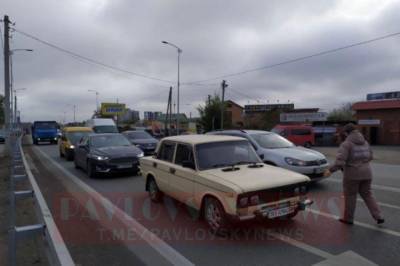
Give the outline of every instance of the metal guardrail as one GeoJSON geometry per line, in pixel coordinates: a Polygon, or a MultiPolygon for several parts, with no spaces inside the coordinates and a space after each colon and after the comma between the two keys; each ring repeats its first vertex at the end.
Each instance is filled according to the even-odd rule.
{"type": "Polygon", "coordinates": [[[13,139],[10,143],[11,167],[10,186],[10,218],[9,241],[9,265],[12,266],[16,265],[17,253],[17,244],[25,238],[41,236],[45,242],[46,252],[50,265],[59,265],[66,266],[75,265],[59,231],[37,183],[28,165],[22,149],[20,133],[16,133],[13,139]],[[36,214],[38,223],[24,226],[16,226],[16,205],[17,201],[26,198],[33,198],[35,202],[36,214]],[[15,191],[15,184],[23,180],[28,180],[31,186],[31,190],[15,191]]]}

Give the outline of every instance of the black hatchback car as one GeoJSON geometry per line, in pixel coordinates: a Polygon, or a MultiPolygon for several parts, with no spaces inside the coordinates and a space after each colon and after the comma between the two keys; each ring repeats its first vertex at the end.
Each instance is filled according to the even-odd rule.
{"type": "Polygon", "coordinates": [[[121,134],[124,134],[132,144],[139,148],[143,151],[145,155],[150,155],[154,154],[155,151],[158,143],[158,140],[151,136],[150,134],[143,130],[138,130],[134,131],[126,131],[121,134]]]}
{"type": "Polygon", "coordinates": [[[143,156],[143,151],[131,144],[126,137],[118,133],[108,133],[106,134],[90,134],[82,138],[75,151],[74,161],[75,167],[84,169],[91,178],[96,177],[97,174],[102,173],[125,172],[132,172],[138,174],[139,158],[143,156]]]}

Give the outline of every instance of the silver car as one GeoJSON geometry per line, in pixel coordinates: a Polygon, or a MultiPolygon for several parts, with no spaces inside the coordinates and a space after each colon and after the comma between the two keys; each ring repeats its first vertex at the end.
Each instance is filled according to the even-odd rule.
{"type": "Polygon", "coordinates": [[[207,134],[220,135],[226,135],[242,137],[248,139],[261,159],[267,164],[278,166],[299,173],[306,175],[311,178],[312,181],[318,181],[324,178],[323,174],[329,165],[325,156],[317,151],[294,145],[293,143],[275,133],[261,130],[225,130],[223,131],[216,131],[207,133],[207,134]]]}

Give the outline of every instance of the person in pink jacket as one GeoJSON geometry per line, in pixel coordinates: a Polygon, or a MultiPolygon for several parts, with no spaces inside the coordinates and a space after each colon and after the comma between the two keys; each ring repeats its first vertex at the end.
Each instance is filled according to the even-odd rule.
{"type": "Polygon", "coordinates": [[[372,171],[370,166],[370,162],[373,158],[372,151],[368,143],[360,132],[359,132],[354,124],[351,123],[344,126],[343,131],[345,137],[345,141],[340,146],[334,163],[327,172],[326,176],[338,170],[343,170],[343,176],[344,211],[343,217],[338,220],[341,222],[347,224],[353,224],[355,208],[356,208],[357,195],[360,194],[371,214],[378,224],[384,223],[384,219],[373,195],[371,189],[372,175],[372,171]]]}

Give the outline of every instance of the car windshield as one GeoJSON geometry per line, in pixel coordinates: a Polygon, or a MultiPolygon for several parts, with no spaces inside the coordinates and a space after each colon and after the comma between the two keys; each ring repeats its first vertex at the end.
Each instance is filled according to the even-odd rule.
{"type": "Polygon", "coordinates": [[[118,129],[114,126],[110,125],[108,126],[95,126],[93,129],[95,133],[118,133],[118,129]]]}
{"type": "Polygon", "coordinates": [[[103,147],[120,146],[131,146],[131,143],[122,135],[117,135],[111,134],[110,135],[104,134],[106,135],[93,136],[91,139],[91,145],[94,147],[99,148],[103,147]]]}
{"type": "Polygon", "coordinates": [[[72,143],[70,144],[77,144],[83,137],[88,135],[91,132],[80,132],[76,131],[78,132],[67,132],[66,135],[67,139],[72,143]]]}
{"type": "Polygon", "coordinates": [[[254,150],[251,146],[248,141],[244,140],[238,141],[230,141],[216,142],[201,144],[196,145],[196,150],[198,165],[199,170],[204,170],[209,169],[229,166],[237,164],[259,163],[261,162],[254,150]]]}
{"type": "Polygon", "coordinates": [[[134,132],[130,132],[127,134],[130,139],[152,139],[152,136],[148,133],[144,131],[138,131],[134,132]]]}
{"type": "Polygon", "coordinates": [[[42,129],[57,129],[58,127],[56,123],[52,122],[38,122],[40,123],[35,123],[34,126],[35,128],[42,129]]]}
{"type": "Polygon", "coordinates": [[[259,145],[264,148],[271,149],[285,148],[289,148],[294,146],[294,144],[286,139],[274,133],[262,133],[260,134],[252,134],[250,135],[254,140],[259,145]]]}

